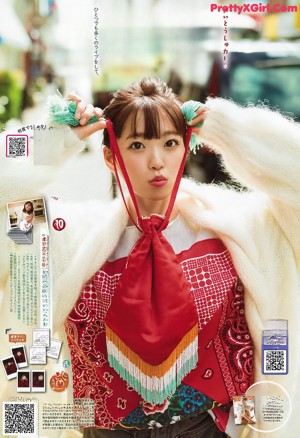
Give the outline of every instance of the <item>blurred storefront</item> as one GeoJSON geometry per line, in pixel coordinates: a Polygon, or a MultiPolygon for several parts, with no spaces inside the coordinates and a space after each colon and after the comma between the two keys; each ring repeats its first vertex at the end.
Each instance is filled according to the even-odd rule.
{"type": "MultiPolygon", "coordinates": [[[[109,3],[99,0],[101,39],[101,74],[93,80],[95,100],[98,104],[106,105],[109,98],[108,93],[146,75],[157,74],[174,87],[174,91],[183,93],[184,98],[188,97],[190,87],[201,87],[207,81],[210,70],[210,60],[202,46],[207,40],[218,42],[221,51],[223,34],[223,21],[221,13],[212,13],[210,9],[211,1],[200,1],[190,0],[183,2],[167,0],[135,0],[120,2],[113,0],[109,3]],[[110,10],[118,10],[118,14],[112,14],[110,10]]],[[[232,39],[247,38],[258,38],[260,27],[253,18],[245,15],[231,14],[230,29],[232,39]]]]}
{"type": "Polygon", "coordinates": [[[2,99],[6,102],[0,115],[0,119],[2,123],[6,123],[10,119],[20,118],[23,108],[35,106],[35,94],[41,91],[45,85],[51,68],[47,62],[47,47],[41,36],[41,29],[50,21],[55,9],[55,2],[51,0],[21,0],[17,1],[9,0],[3,0],[1,4],[0,27],[0,39],[1,43],[0,48],[0,82],[2,99]]]}
{"type": "Polygon", "coordinates": [[[12,0],[3,0],[1,3],[0,26],[0,121],[2,124],[6,122],[11,118],[15,118],[19,116],[22,103],[22,92],[26,83],[26,77],[24,70],[23,53],[31,48],[31,41],[21,21],[16,14],[12,0]]]}
{"type": "Polygon", "coordinates": [[[279,4],[282,6],[282,10],[279,12],[271,13],[266,16],[264,21],[263,32],[263,37],[274,41],[282,39],[290,39],[295,40],[300,38],[300,2],[296,0],[283,0],[279,2],[274,0],[271,0],[269,5],[274,6],[279,4]],[[296,7],[298,11],[292,12],[295,7],[296,7]]]}

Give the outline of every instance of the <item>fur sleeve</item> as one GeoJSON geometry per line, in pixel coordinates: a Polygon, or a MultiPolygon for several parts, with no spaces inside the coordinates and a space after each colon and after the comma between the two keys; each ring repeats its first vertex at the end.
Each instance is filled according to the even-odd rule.
{"type": "Polygon", "coordinates": [[[260,191],[271,197],[292,205],[300,202],[300,125],[278,113],[266,107],[250,105],[246,107],[239,106],[231,101],[219,98],[208,98],[206,105],[209,109],[207,118],[200,132],[200,137],[202,141],[222,156],[226,167],[232,176],[248,188],[260,191]]]}
{"type": "Polygon", "coordinates": [[[250,105],[246,107],[239,106],[231,101],[219,98],[214,99],[209,98],[207,102],[208,116],[201,130],[200,137],[202,141],[222,156],[226,167],[234,178],[253,191],[261,194],[265,198],[265,206],[273,215],[283,233],[290,243],[295,255],[300,273],[300,235],[299,231],[300,223],[300,125],[279,113],[266,107],[250,105]]]}

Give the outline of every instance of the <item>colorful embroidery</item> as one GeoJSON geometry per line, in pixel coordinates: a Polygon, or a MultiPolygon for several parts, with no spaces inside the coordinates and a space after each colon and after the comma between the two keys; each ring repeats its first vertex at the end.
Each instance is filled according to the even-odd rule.
{"type": "Polygon", "coordinates": [[[154,426],[159,427],[157,424],[161,426],[174,423],[190,416],[198,414],[219,405],[211,399],[203,394],[186,385],[182,384],[177,388],[175,394],[171,398],[166,400],[162,405],[151,405],[143,401],[141,405],[132,412],[120,423],[120,427],[144,429],[145,428],[150,428],[154,426]]]}

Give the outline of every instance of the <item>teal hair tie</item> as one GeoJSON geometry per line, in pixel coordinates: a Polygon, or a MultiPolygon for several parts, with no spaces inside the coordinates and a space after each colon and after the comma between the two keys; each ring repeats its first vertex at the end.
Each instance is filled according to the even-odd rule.
{"type": "MultiPolygon", "coordinates": [[[[77,106],[76,102],[71,100],[69,101],[65,100],[62,96],[56,95],[49,97],[48,102],[50,117],[52,123],[61,124],[59,125],[66,124],[73,126],[79,126],[79,120],[75,116],[77,106]]],[[[99,118],[94,115],[93,114],[87,123],[87,125],[99,121],[99,118]]]]}
{"type": "MultiPolygon", "coordinates": [[[[203,104],[197,101],[196,101],[191,100],[184,103],[181,108],[182,112],[187,124],[190,125],[191,121],[196,117],[197,113],[197,112],[203,105],[203,104]]],[[[200,144],[197,135],[193,133],[191,137],[190,143],[189,146],[190,150],[194,153],[202,146],[201,141],[200,144]]],[[[202,126],[204,122],[202,121],[193,126],[197,127],[201,127],[202,126]]]]}

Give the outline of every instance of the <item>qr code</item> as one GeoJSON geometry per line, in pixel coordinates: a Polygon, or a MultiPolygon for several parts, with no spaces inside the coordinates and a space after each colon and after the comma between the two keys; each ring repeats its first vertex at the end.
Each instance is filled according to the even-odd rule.
{"type": "Polygon", "coordinates": [[[26,135],[7,135],[6,140],[6,156],[15,158],[18,157],[23,157],[28,155],[28,136],[26,135]]]}
{"type": "Polygon", "coordinates": [[[21,434],[30,436],[31,435],[37,435],[37,412],[36,403],[32,402],[3,402],[3,435],[12,435],[21,434]]]}
{"type": "Polygon", "coordinates": [[[264,373],[267,374],[283,374],[287,373],[287,352],[284,350],[264,350],[264,373]]]}

